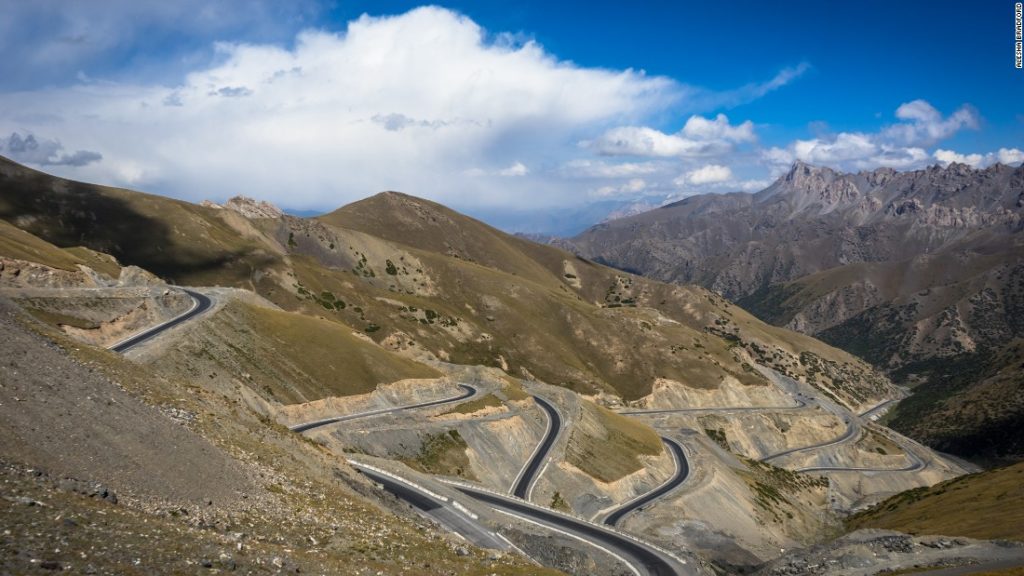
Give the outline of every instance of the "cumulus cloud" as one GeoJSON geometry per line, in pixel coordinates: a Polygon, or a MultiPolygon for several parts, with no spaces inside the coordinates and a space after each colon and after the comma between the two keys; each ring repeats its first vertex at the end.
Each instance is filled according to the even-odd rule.
{"type": "Polygon", "coordinates": [[[676,134],[667,134],[653,128],[640,126],[623,126],[610,129],[594,140],[585,141],[580,144],[602,155],[617,156],[678,157],[695,158],[722,155],[732,151],[736,144],[756,141],[752,122],[748,120],[736,126],[732,125],[724,114],[719,114],[712,120],[696,115],[690,117],[682,129],[676,134]]]}
{"type": "Polygon", "coordinates": [[[685,174],[685,181],[695,185],[699,185],[717,183],[727,182],[733,179],[733,174],[730,168],[726,166],[714,164],[710,164],[690,171],[685,174]]]}
{"type": "Polygon", "coordinates": [[[895,116],[904,122],[896,124],[883,131],[881,137],[894,142],[910,146],[929,146],[948,138],[963,129],[977,129],[979,125],[979,116],[974,108],[966,105],[944,118],[941,113],[925,100],[918,99],[901,105],[896,111],[895,116]]]}
{"type": "Polygon", "coordinates": [[[932,156],[941,164],[946,165],[956,163],[965,164],[977,168],[982,168],[997,163],[1009,165],[1017,165],[1024,162],[1024,151],[1014,148],[1002,148],[997,151],[984,154],[976,153],[964,154],[945,149],[937,149],[932,156]]]}
{"type": "Polygon", "coordinates": [[[897,108],[895,115],[900,122],[889,125],[876,132],[842,132],[830,135],[823,135],[807,140],[797,139],[785,147],[772,147],[761,151],[762,160],[777,167],[790,165],[797,160],[836,167],[842,169],[870,169],[883,166],[901,169],[910,169],[924,166],[933,160],[933,155],[928,153],[926,147],[953,136],[961,130],[978,128],[979,118],[973,107],[966,105],[945,117],[927,101],[921,99],[905,103],[897,108]]]}
{"type": "Polygon", "coordinates": [[[19,162],[35,164],[41,166],[65,166],[80,167],[102,160],[102,155],[97,152],[86,150],[80,150],[70,153],[65,152],[63,145],[56,140],[44,139],[40,140],[33,134],[29,133],[24,136],[16,132],[5,139],[0,139],[0,149],[9,157],[19,162]]]}
{"type": "Polygon", "coordinates": [[[87,82],[72,87],[0,94],[0,131],[18,128],[12,115],[59,111],[61,140],[104,152],[105,161],[65,175],[152,190],[194,200],[232,195],[239,190],[298,208],[327,208],[386,189],[404,190],[458,206],[473,203],[507,204],[532,199],[538,204],[573,201],[563,189],[565,182],[542,176],[580,152],[575,143],[605,126],[628,124],[659,114],[679,102],[686,90],[677,82],[638,71],[585,68],[558,59],[533,42],[497,42],[469,18],[446,9],[427,7],[390,17],[362,17],[349,23],[344,33],[308,29],[287,46],[255,43],[219,44],[215,65],[196,68],[177,85],[87,82]]]}

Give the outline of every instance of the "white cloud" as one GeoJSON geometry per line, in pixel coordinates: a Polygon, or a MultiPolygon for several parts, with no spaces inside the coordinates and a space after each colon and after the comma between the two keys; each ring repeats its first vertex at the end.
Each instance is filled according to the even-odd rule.
{"type": "Polygon", "coordinates": [[[673,134],[668,134],[649,127],[623,126],[610,129],[596,139],[582,142],[583,146],[603,155],[616,156],[676,157],[693,158],[720,156],[731,152],[737,144],[752,142],[756,140],[752,124],[749,120],[735,126],[731,125],[725,114],[719,114],[713,121],[696,115],[690,117],[680,132],[673,134]]]}
{"type": "Polygon", "coordinates": [[[1010,149],[1002,148],[995,152],[991,152],[984,154],[976,153],[964,154],[945,149],[937,149],[932,156],[941,164],[946,165],[956,163],[965,164],[975,168],[983,168],[998,163],[1009,165],[1015,165],[1024,162],[1024,151],[1014,148],[1010,149]]]}
{"type": "Polygon", "coordinates": [[[1009,149],[1005,148],[1000,148],[996,154],[998,162],[1009,165],[1024,163],[1024,152],[1016,148],[1009,149]]]}
{"type": "Polygon", "coordinates": [[[948,138],[963,129],[978,129],[979,119],[977,112],[970,106],[963,106],[944,119],[940,112],[925,100],[918,99],[901,105],[896,111],[896,117],[906,122],[896,124],[883,131],[882,136],[897,143],[912,146],[928,146],[948,138]]]}
{"type": "MultiPolygon", "coordinates": [[[[298,208],[328,208],[386,189],[402,190],[452,204],[571,203],[572,191],[532,167],[562,164],[579,150],[574,143],[604,126],[634,122],[664,111],[681,97],[683,87],[674,81],[632,70],[618,71],[581,67],[556,59],[537,44],[492,43],[476,22],[449,10],[428,6],[394,17],[363,17],[350,23],[345,34],[309,30],[298,35],[292,47],[262,44],[220,44],[217,65],[194,70],[180,85],[97,83],[0,95],[0,133],[38,128],[29,118],[57,113],[61,141],[103,153],[103,160],[75,170],[58,170],[62,175],[147,189],[188,199],[221,198],[241,192],[298,208]]],[[[581,182],[576,192],[589,189],[581,182]]]]}
{"type": "Polygon", "coordinates": [[[694,115],[689,118],[681,131],[681,135],[695,140],[706,141],[721,141],[737,143],[757,141],[752,122],[748,120],[736,126],[731,125],[727,116],[720,113],[712,121],[698,115],[694,115]]]}
{"type": "Polygon", "coordinates": [[[984,159],[982,155],[977,153],[971,154],[961,154],[951,150],[937,149],[934,153],[934,157],[942,164],[947,165],[953,163],[957,163],[966,164],[975,167],[980,166],[984,159]]]}
{"type": "Polygon", "coordinates": [[[901,121],[885,127],[875,133],[849,132],[821,136],[807,140],[796,140],[785,147],[772,147],[761,151],[761,157],[768,165],[787,166],[798,160],[848,170],[871,169],[883,166],[901,169],[920,168],[932,161],[933,157],[924,147],[952,136],[964,129],[976,129],[979,123],[977,112],[967,104],[945,118],[929,103],[920,99],[905,103],[897,108],[895,115],[901,121]]]}
{"type": "Polygon", "coordinates": [[[691,184],[698,185],[727,182],[732,180],[733,176],[732,172],[730,168],[722,165],[710,164],[694,170],[689,171],[685,175],[685,180],[691,184]]]}

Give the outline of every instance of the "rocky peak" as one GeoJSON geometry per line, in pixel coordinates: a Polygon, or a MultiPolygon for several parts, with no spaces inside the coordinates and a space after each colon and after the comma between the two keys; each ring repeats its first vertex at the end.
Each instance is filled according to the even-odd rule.
{"type": "Polygon", "coordinates": [[[828,167],[813,165],[797,159],[784,177],[787,182],[791,182],[795,184],[812,180],[826,178],[830,179],[835,177],[836,172],[828,167]]]}
{"type": "Polygon", "coordinates": [[[800,211],[815,205],[822,211],[829,211],[837,206],[850,203],[859,198],[860,192],[855,184],[846,174],[838,173],[830,168],[811,165],[798,160],[786,174],[779,178],[771,188],[775,190],[770,196],[784,196],[792,205],[795,211],[800,211]]]}
{"type": "Polygon", "coordinates": [[[244,196],[240,195],[230,198],[224,205],[219,205],[208,200],[203,201],[200,205],[210,208],[231,210],[236,212],[247,218],[253,219],[270,218],[279,218],[283,216],[284,212],[271,203],[264,201],[260,201],[244,196]]]}

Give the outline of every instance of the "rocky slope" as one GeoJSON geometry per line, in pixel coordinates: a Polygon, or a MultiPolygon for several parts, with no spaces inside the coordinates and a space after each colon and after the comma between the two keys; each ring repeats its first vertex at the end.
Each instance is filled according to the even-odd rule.
{"type": "Polygon", "coordinates": [[[992,435],[991,431],[1021,429],[1020,379],[1002,387],[997,409],[981,419],[963,401],[971,390],[995,378],[1007,381],[1009,369],[1020,365],[1011,343],[1024,335],[1024,168],[995,165],[980,171],[960,164],[909,172],[886,169],[849,174],[798,163],[775,183],[757,194],[702,195],[636,216],[597,225],[567,243],[585,257],[662,280],[699,283],[732,299],[764,320],[812,335],[862,357],[893,375],[898,382],[918,387],[916,397],[896,410],[892,424],[942,448],[980,459],[1018,458],[1022,455],[1020,434],[992,435]],[[962,424],[939,431],[921,423],[940,413],[954,413],[962,424]],[[954,437],[967,433],[975,439],[958,443],[954,437]],[[980,435],[998,440],[984,446],[980,435]]]}

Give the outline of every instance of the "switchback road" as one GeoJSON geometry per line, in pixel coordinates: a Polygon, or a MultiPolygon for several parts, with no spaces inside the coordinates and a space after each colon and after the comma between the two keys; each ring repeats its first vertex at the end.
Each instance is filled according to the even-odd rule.
{"type": "Polygon", "coordinates": [[[187,289],[181,289],[193,299],[192,307],[182,314],[165,322],[147,329],[109,347],[110,350],[120,353],[124,353],[131,348],[140,344],[175,326],[195,317],[209,309],[212,305],[212,300],[203,294],[187,289]]]}

